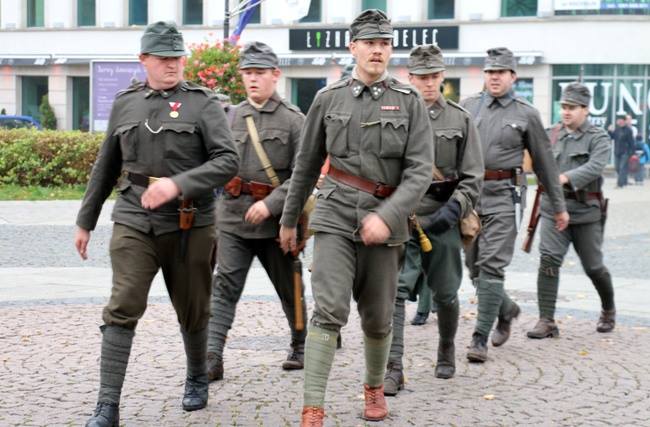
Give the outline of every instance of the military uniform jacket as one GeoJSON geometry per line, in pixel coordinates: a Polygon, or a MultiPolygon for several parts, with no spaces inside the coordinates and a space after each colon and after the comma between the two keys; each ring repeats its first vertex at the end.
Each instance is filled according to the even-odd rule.
{"type": "MultiPolygon", "coordinates": [[[[489,170],[506,170],[522,167],[524,149],[528,149],[533,161],[533,167],[538,179],[547,190],[552,205],[556,214],[565,210],[565,203],[559,183],[559,171],[554,161],[548,137],[543,127],[538,111],[525,100],[508,94],[495,99],[486,91],[464,100],[461,104],[474,116],[480,137],[485,168],[489,170]]],[[[484,215],[502,212],[514,212],[513,187],[511,180],[485,180],[478,203],[477,212],[484,215]]],[[[522,209],[525,200],[522,196],[522,209]]],[[[525,179],[521,186],[526,186],[525,179]]]]}
{"type": "Polygon", "coordinates": [[[317,204],[310,220],[310,229],[351,237],[360,242],[359,229],[363,218],[371,212],[377,213],[391,229],[391,235],[386,243],[403,243],[409,239],[407,217],[421,199],[431,180],[431,167],[433,160],[431,128],[428,123],[426,106],[414,88],[387,76],[369,87],[358,80],[351,78],[343,79],[323,89],[317,94],[306,118],[300,150],[281,222],[285,226],[294,227],[304,203],[318,178],[321,166],[329,152],[332,166],[353,175],[398,187],[390,197],[383,199],[338,182],[328,176],[317,194],[317,204]]]}
{"type": "Polygon", "coordinates": [[[118,189],[119,195],[112,214],[112,220],[145,233],[152,232],[157,235],[179,230],[179,200],[173,200],[153,211],[142,208],[140,200],[145,188],[131,183],[121,172],[128,171],[154,177],[170,177],[180,189],[182,196],[193,200],[196,209],[194,227],[214,224],[214,201],[213,188],[225,185],[236,173],[239,161],[223,109],[211,91],[192,83],[182,81],[174,88],[167,91],[156,91],[147,87],[144,83],[138,83],[118,94],[112,108],[106,135],[91,173],[91,177],[76,222],[79,227],[89,230],[94,229],[103,204],[120,178],[118,189]],[[177,117],[169,114],[175,108],[178,113],[177,117]]]}
{"type": "Polygon", "coordinates": [[[263,201],[273,216],[256,225],[245,222],[244,217],[247,211],[256,201],[251,195],[243,194],[236,198],[225,192],[217,203],[217,226],[219,230],[233,233],[245,238],[276,238],[279,230],[279,220],[289,186],[291,173],[294,166],[295,155],[297,154],[304,117],[297,107],[283,100],[276,93],[258,110],[246,100],[236,107],[232,124],[232,132],[241,161],[238,174],[244,181],[254,181],[271,184],[251,141],[246,124],[246,116],[252,116],[259,135],[260,141],[282,185],[273,190],[263,201]]]}
{"type": "MultiPolygon", "coordinates": [[[[570,191],[577,193],[581,201],[570,198],[566,199],[567,209],[570,215],[570,224],[583,224],[597,221],[601,219],[600,204],[598,200],[589,200],[582,198],[587,192],[592,193],[601,191],[602,175],[610,156],[611,146],[610,139],[606,131],[586,121],[571,134],[564,125],[560,124],[548,131],[551,139],[557,138],[552,148],[554,156],[560,172],[569,178],[570,191]]],[[[547,197],[544,193],[542,199],[542,215],[546,217],[552,217],[552,210],[547,197]]]]}
{"type": "MultiPolygon", "coordinates": [[[[429,107],[429,117],[433,135],[435,165],[446,178],[459,179],[459,183],[451,197],[460,203],[462,216],[466,216],[476,205],[484,175],[484,170],[480,143],[477,130],[469,113],[464,109],[453,102],[447,100],[441,95],[437,101],[429,107]]],[[[416,211],[417,216],[429,215],[439,209],[444,204],[435,200],[431,195],[425,194],[416,211]]],[[[426,218],[419,218],[420,224],[426,228],[426,218]]]]}

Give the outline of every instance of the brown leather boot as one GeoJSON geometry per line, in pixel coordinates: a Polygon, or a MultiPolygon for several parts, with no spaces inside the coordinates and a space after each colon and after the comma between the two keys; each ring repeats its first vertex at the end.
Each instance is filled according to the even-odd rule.
{"type": "Polygon", "coordinates": [[[616,313],[615,308],[611,310],[602,310],[600,317],[597,324],[597,331],[601,333],[605,333],[613,331],[615,327],[615,317],[616,313]]]}
{"type": "Polygon", "coordinates": [[[542,316],[538,321],[534,328],[527,332],[527,337],[535,339],[542,339],[550,337],[559,337],[559,330],[553,319],[543,318],[542,316]]]}
{"type": "Polygon", "coordinates": [[[497,347],[502,345],[509,339],[511,330],[511,325],[513,320],[519,316],[521,311],[519,307],[516,303],[512,303],[515,304],[510,308],[508,312],[503,315],[498,317],[498,322],[491,336],[491,341],[493,346],[497,347]]]}
{"type": "Polygon", "coordinates": [[[363,416],[364,419],[370,421],[380,421],[385,419],[388,414],[388,407],[384,395],[384,388],[383,384],[377,387],[370,387],[366,384],[364,384],[364,388],[365,406],[363,416]]]}
{"type": "Polygon", "coordinates": [[[286,360],[282,363],[282,369],[287,370],[300,370],[304,368],[304,344],[292,346],[291,350],[288,355],[286,360]]]}
{"type": "Polygon", "coordinates": [[[301,421],[301,427],[322,427],[323,425],[325,414],[323,408],[311,406],[303,407],[301,421]]]}
{"type": "Polygon", "coordinates": [[[215,381],[222,380],[224,375],[224,371],[223,362],[221,358],[216,355],[218,354],[211,352],[207,352],[207,358],[208,380],[211,381],[215,381]]]}

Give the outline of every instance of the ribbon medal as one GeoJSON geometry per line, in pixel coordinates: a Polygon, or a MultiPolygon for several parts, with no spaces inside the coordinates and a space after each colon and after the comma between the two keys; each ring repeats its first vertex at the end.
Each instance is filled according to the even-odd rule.
{"type": "Polygon", "coordinates": [[[182,104],[183,103],[177,102],[169,102],[169,107],[170,105],[171,111],[169,112],[169,116],[174,119],[179,117],[179,110],[182,104]]]}

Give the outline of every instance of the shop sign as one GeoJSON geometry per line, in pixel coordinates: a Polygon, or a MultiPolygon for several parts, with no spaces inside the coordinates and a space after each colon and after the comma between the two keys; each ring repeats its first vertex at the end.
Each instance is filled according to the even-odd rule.
{"type": "Polygon", "coordinates": [[[137,61],[92,61],[90,79],[91,95],[91,131],[106,131],[110,114],[116,93],[126,88],[131,85],[132,80],[144,81],[147,77],[141,64],[137,61]]]}
{"type": "Polygon", "coordinates": [[[568,11],[589,10],[593,11],[612,10],[646,10],[650,9],[650,0],[625,1],[607,0],[554,0],[554,11],[568,11]]]}
{"type": "MultiPolygon", "coordinates": [[[[422,27],[403,27],[395,28],[393,32],[393,48],[397,50],[409,50],[416,46],[424,44],[438,44],[442,50],[457,50],[459,45],[459,26],[424,26],[422,27]]],[[[289,29],[289,48],[293,51],[319,51],[346,50],[350,40],[350,34],[348,28],[310,28],[306,29],[289,29]]]]}

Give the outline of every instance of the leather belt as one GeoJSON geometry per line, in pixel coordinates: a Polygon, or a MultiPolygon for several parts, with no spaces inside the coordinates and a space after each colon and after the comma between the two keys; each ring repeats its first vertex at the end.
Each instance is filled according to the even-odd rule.
{"type": "Polygon", "coordinates": [[[350,174],[336,168],[330,164],[330,168],[327,174],[337,181],[380,198],[387,198],[395,191],[396,187],[377,182],[372,181],[365,178],[350,174]]]}
{"type": "Polygon", "coordinates": [[[123,173],[131,183],[136,185],[141,186],[146,188],[154,182],[160,178],[148,176],[141,174],[128,171],[124,171],[123,173]]]}
{"type": "Polygon", "coordinates": [[[598,201],[602,200],[602,192],[564,192],[564,197],[568,199],[576,200],[580,201],[593,200],[598,200],[598,201]]]}
{"type": "Polygon", "coordinates": [[[484,180],[498,180],[511,179],[517,176],[517,172],[515,169],[499,170],[490,170],[486,169],[484,175],[484,180]]]}
{"type": "Polygon", "coordinates": [[[271,193],[274,189],[273,185],[254,181],[244,181],[240,176],[236,176],[225,185],[224,190],[233,197],[237,198],[242,194],[252,195],[254,199],[258,201],[263,199],[271,193]]]}

